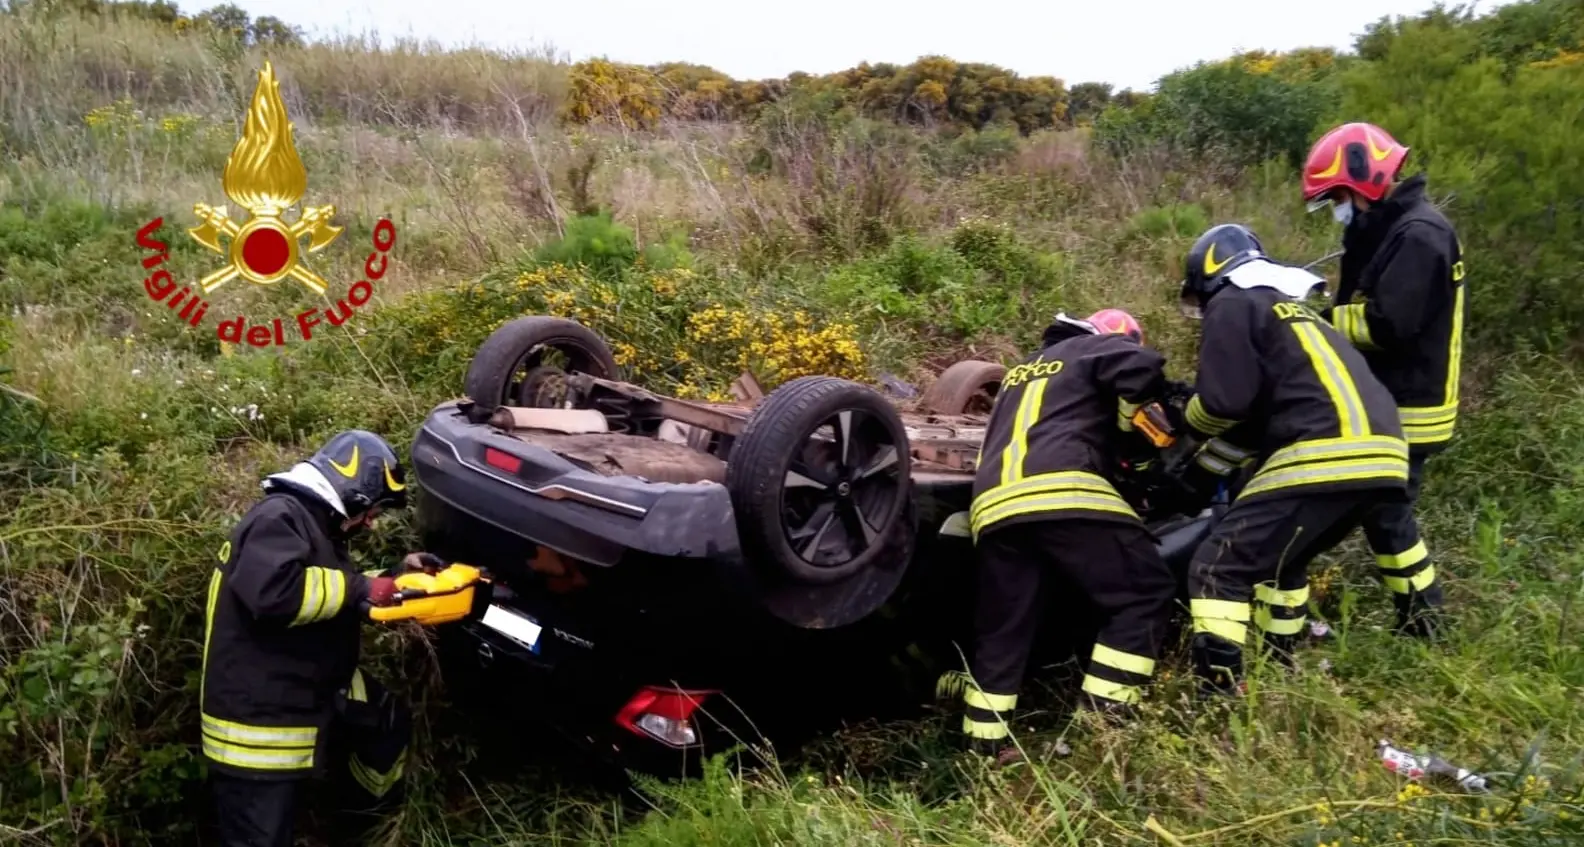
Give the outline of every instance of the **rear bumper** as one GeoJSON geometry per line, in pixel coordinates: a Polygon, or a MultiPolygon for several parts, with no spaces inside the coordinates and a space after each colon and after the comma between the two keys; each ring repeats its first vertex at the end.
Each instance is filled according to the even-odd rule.
{"type": "Polygon", "coordinates": [[[486,425],[470,423],[453,402],[435,408],[418,431],[412,449],[412,465],[425,496],[436,497],[452,509],[509,534],[595,565],[614,566],[628,549],[662,557],[733,559],[741,555],[729,494],[724,486],[710,482],[687,484],[653,483],[632,476],[605,476],[581,468],[552,451],[517,440],[486,425]],[[485,462],[486,449],[498,451],[521,461],[517,473],[510,473],[485,462]]]}

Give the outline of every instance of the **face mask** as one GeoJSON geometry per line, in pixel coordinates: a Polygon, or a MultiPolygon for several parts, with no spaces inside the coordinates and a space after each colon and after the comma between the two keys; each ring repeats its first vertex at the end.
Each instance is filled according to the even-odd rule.
{"type": "Polygon", "coordinates": [[[1352,223],[1354,216],[1355,208],[1352,202],[1347,202],[1333,203],[1333,215],[1336,221],[1346,227],[1352,223]]]}

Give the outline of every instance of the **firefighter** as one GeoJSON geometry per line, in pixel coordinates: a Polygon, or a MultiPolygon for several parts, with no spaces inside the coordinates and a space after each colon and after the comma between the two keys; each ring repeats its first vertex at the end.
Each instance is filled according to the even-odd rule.
{"type": "Polygon", "coordinates": [[[968,679],[959,678],[965,705],[964,732],[980,752],[1004,753],[1009,734],[1005,720],[1016,703],[1044,600],[1061,595],[1050,586],[1055,579],[1088,598],[1101,623],[1081,686],[1086,707],[1109,713],[1126,712],[1152,677],[1168,622],[1176,583],[1139,518],[1108,479],[1134,412],[1167,392],[1162,355],[1145,346],[1138,322],[1122,310],[1106,309],[1079,321],[1060,314],[1044,332],[1041,351],[1008,371],[1001,384],[988,426],[976,475],[970,521],[979,563],[975,645],[968,679]]]}
{"type": "Polygon", "coordinates": [[[1445,449],[1452,438],[1458,407],[1465,286],[1460,243],[1452,226],[1426,197],[1426,177],[1421,173],[1398,181],[1409,150],[1378,126],[1353,122],[1330,130],[1312,147],[1303,171],[1303,196],[1312,211],[1330,206],[1344,229],[1340,279],[1335,304],[1326,317],[1362,354],[1372,371],[1394,396],[1410,451],[1408,502],[1385,505],[1364,517],[1363,530],[1397,606],[1397,631],[1425,638],[1436,635],[1443,591],[1414,515],[1427,458],[1445,449]]]}
{"type": "Polygon", "coordinates": [[[376,812],[397,799],[411,724],[407,710],[374,679],[359,670],[360,624],[367,606],[390,605],[397,589],[391,574],[358,573],[348,559],[347,542],[386,509],[399,509],[407,504],[403,466],[388,443],[368,431],[342,431],[306,461],[264,479],[265,496],[247,512],[221,548],[208,586],[201,694],[202,749],[209,762],[221,844],[229,847],[291,845],[301,780],[335,769],[338,806],[351,811],[376,812]]]}
{"type": "Polygon", "coordinates": [[[1184,313],[1204,321],[1195,391],[1183,411],[1189,432],[1203,442],[1184,480],[1202,492],[1244,468],[1254,471],[1235,493],[1230,507],[1192,557],[1188,574],[1193,637],[1191,650],[1202,693],[1232,692],[1241,686],[1243,648],[1251,621],[1278,657],[1288,659],[1303,625],[1308,596],[1308,562],[1339,543],[1377,503],[1389,498],[1405,499],[1409,452],[1391,395],[1346,340],[1301,299],[1321,278],[1267,259],[1255,234],[1241,225],[1224,223],[1205,232],[1189,251],[1182,291],[1184,313]]]}

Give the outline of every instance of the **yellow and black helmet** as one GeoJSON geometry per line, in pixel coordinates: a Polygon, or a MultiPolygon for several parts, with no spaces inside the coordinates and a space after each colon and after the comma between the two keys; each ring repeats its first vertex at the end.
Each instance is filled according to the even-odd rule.
{"type": "Polygon", "coordinates": [[[1181,285],[1181,307],[1185,315],[1198,319],[1210,298],[1226,284],[1226,275],[1248,262],[1264,257],[1262,246],[1254,232],[1241,224],[1229,223],[1214,226],[1201,235],[1192,246],[1186,257],[1184,278],[1181,285]]]}
{"type": "Polygon", "coordinates": [[[376,506],[388,509],[400,509],[407,505],[405,469],[392,447],[379,436],[365,430],[347,430],[336,435],[306,462],[319,470],[341,499],[348,517],[357,518],[376,506]]]}

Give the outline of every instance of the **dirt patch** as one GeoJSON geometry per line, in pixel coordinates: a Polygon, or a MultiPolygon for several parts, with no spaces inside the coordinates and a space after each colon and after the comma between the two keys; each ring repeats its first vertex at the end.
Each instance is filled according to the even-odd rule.
{"type": "Polygon", "coordinates": [[[635,435],[601,433],[572,435],[546,432],[520,431],[513,434],[519,439],[551,450],[571,460],[584,464],[594,471],[607,476],[629,475],[642,477],[653,482],[688,483],[707,481],[724,483],[726,464],[719,459],[684,446],[635,435]]]}

